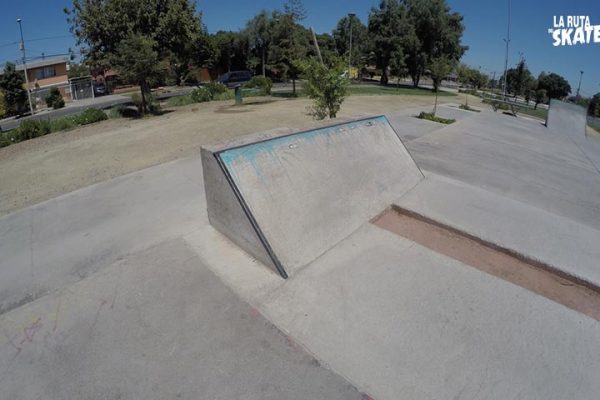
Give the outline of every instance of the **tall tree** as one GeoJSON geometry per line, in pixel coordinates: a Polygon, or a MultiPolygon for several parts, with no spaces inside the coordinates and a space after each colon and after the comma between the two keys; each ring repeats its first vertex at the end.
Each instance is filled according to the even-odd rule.
{"type": "Polygon", "coordinates": [[[437,109],[438,95],[438,91],[440,83],[448,76],[454,67],[455,61],[448,58],[444,56],[440,56],[440,57],[432,59],[429,64],[429,74],[433,82],[433,89],[435,93],[435,101],[434,105],[433,114],[435,116],[437,109]]]}
{"type": "Polygon", "coordinates": [[[407,17],[406,8],[397,0],[382,0],[377,8],[372,8],[369,15],[368,30],[371,36],[373,43],[373,50],[376,66],[382,70],[381,83],[386,85],[389,80],[389,75],[390,65],[394,60],[394,64],[397,68],[404,63],[404,47],[406,43],[406,37],[411,33],[411,26],[407,17]]]}
{"type": "Polygon", "coordinates": [[[269,52],[269,62],[275,69],[279,70],[283,78],[292,80],[294,95],[296,92],[296,80],[301,72],[296,61],[305,58],[310,47],[310,34],[307,29],[296,23],[295,14],[282,13],[277,11],[272,14],[275,21],[273,26],[272,37],[272,42],[269,52]]]}
{"type": "Polygon", "coordinates": [[[306,10],[301,0],[288,0],[284,5],[284,14],[290,16],[294,22],[298,22],[305,19],[307,15],[306,10]]]}
{"type": "Polygon", "coordinates": [[[120,42],[110,60],[111,64],[119,71],[120,77],[126,81],[135,83],[140,85],[142,101],[142,112],[147,111],[147,95],[150,91],[148,86],[148,82],[162,73],[158,65],[158,54],[154,49],[156,45],[155,41],[140,35],[131,34],[120,42]]]}
{"type": "Polygon", "coordinates": [[[225,31],[218,31],[212,38],[213,41],[216,48],[216,54],[213,66],[220,70],[224,70],[228,71],[244,69],[248,68],[249,54],[250,49],[247,36],[239,32],[225,31]]]}
{"type": "Polygon", "coordinates": [[[531,87],[532,83],[535,80],[527,67],[524,59],[522,59],[515,68],[512,68],[507,71],[507,91],[514,94],[516,96],[522,96],[526,94],[526,90],[531,87]]]}
{"type": "Polygon", "coordinates": [[[552,99],[560,99],[566,97],[571,92],[571,88],[569,84],[566,79],[559,75],[554,73],[546,74],[543,71],[538,78],[538,88],[546,90],[548,97],[552,99]]]}
{"type": "Polygon", "coordinates": [[[189,0],[74,0],[72,9],[65,9],[68,21],[88,64],[92,67],[110,68],[113,57],[122,41],[135,36],[142,36],[152,40],[153,49],[159,60],[166,60],[184,72],[192,62],[198,64],[198,41],[207,39],[201,21],[201,15],[195,11],[195,3],[189,0]]]}
{"type": "Polygon", "coordinates": [[[267,11],[263,10],[249,21],[246,26],[245,33],[248,38],[250,47],[260,59],[261,68],[263,76],[266,76],[266,70],[267,56],[272,36],[273,21],[270,14],[267,11]]]}
{"type": "Polygon", "coordinates": [[[404,49],[408,71],[415,86],[418,86],[421,77],[430,61],[442,57],[458,62],[468,47],[461,45],[461,40],[464,28],[462,15],[451,11],[445,0],[403,0],[412,29],[407,31],[406,45],[404,49]]]}
{"type": "Polygon", "coordinates": [[[16,70],[15,64],[8,62],[5,65],[3,74],[0,80],[0,89],[2,92],[4,99],[5,114],[10,115],[21,115],[29,110],[29,107],[27,99],[27,92],[24,87],[25,82],[23,73],[16,70]]]}
{"type": "Polygon", "coordinates": [[[350,41],[350,25],[352,28],[352,52],[351,59],[353,65],[364,66],[367,61],[369,53],[369,39],[368,28],[356,17],[346,16],[339,20],[335,29],[333,30],[332,35],[335,42],[335,47],[339,56],[347,58],[348,57],[350,41]]]}

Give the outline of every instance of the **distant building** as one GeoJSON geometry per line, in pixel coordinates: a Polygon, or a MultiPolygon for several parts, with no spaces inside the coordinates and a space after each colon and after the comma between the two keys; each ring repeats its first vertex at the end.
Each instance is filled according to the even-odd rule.
{"type": "MultiPolygon", "coordinates": [[[[48,95],[51,88],[55,87],[59,89],[66,102],[86,98],[93,97],[93,92],[91,82],[91,77],[86,77],[76,78],[71,82],[68,77],[69,63],[69,57],[63,56],[61,57],[50,57],[29,61],[26,65],[29,84],[28,88],[32,94],[32,98],[39,108],[46,107],[44,98],[48,95]]],[[[24,71],[26,67],[22,64],[16,64],[16,71],[24,71]]],[[[0,70],[0,77],[4,71],[0,70]]]]}

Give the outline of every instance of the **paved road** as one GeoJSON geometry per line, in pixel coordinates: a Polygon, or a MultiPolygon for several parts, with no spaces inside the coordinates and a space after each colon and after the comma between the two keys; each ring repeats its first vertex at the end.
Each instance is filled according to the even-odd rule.
{"type": "MultiPolygon", "coordinates": [[[[66,107],[56,110],[45,110],[32,116],[24,117],[19,119],[13,118],[8,118],[0,121],[1,130],[10,130],[19,126],[22,121],[30,119],[35,120],[54,119],[79,113],[88,108],[107,109],[118,105],[131,104],[131,98],[127,95],[116,95],[109,95],[98,97],[94,99],[88,99],[76,101],[68,103],[66,107]]],[[[157,100],[163,100],[168,98],[188,94],[194,87],[178,88],[170,92],[156,95],[157,100]]]]}

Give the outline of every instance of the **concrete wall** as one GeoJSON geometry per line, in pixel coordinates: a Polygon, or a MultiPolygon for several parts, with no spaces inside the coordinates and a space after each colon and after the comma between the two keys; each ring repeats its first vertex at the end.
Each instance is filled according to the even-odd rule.
{"type": "Polygon", "coordinates": [[[316,258],[355,230],[362,224],[382,211],[395,199],[414,187],[423,177],[421,173],[401,141],[384,117],[376,117],[290,134],[277,136],[239,145],[217,145],[202,151],[208,213],[211,224],[262,262],[266,253],[272,261],[265,264],[277,267],[283,276],[293,273],[316,258]],[[256,252],[256,245],[263,245],[265,251],[256,252]],[[239,222],[245,217],[251,224],[239,222]]]}

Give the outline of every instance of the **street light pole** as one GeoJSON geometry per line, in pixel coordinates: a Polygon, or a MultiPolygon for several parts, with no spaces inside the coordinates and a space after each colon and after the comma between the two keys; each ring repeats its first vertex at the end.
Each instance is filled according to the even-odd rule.
{"type": "Polygon", "coordinates": [[[582,77],[584,72],[582,69],[580,72],[580,77],[578,86],[575,98],[579,98],[581,84],[582,82],[582,77]]]}
{"type": "Polygon", "coordinates": [[[504,40],[506,44],[505,55],[504,81],[503,84],[503,96],[506,101],[507,79],[508,57],[510,37],[510,28],[511,6],[511,0],[508,0],[508,17],[507,32],[507,36],[504,40]]]}
{"type": "Polygon", "coordinates": [[[349,20],[350,30],[349,45],[349,49],[348,62],[349,66],[348,71],[348,76],[350,80],[352,78],[351,74],[352,74],[351,70],[351,66],[352,46],[352,20],[355,15],[354,13],[350,13],[348,14],[349,20]]]}
{"type": "Polygon", "coordinates": [[[23,36],[22,26],[21,21],[23,21],[19,18],[18,17],[17,21],[19,25],[21,41],[20,42],[20,48],[22,52],[22,58],[24,69],[25,78],[27,89],[28,100],[30,108],[30,111],[33,116],[34,112],[34,111],[32,103],[30,90],[29,85],[28,75],[26,63],[26,54],[23,36]]]}

